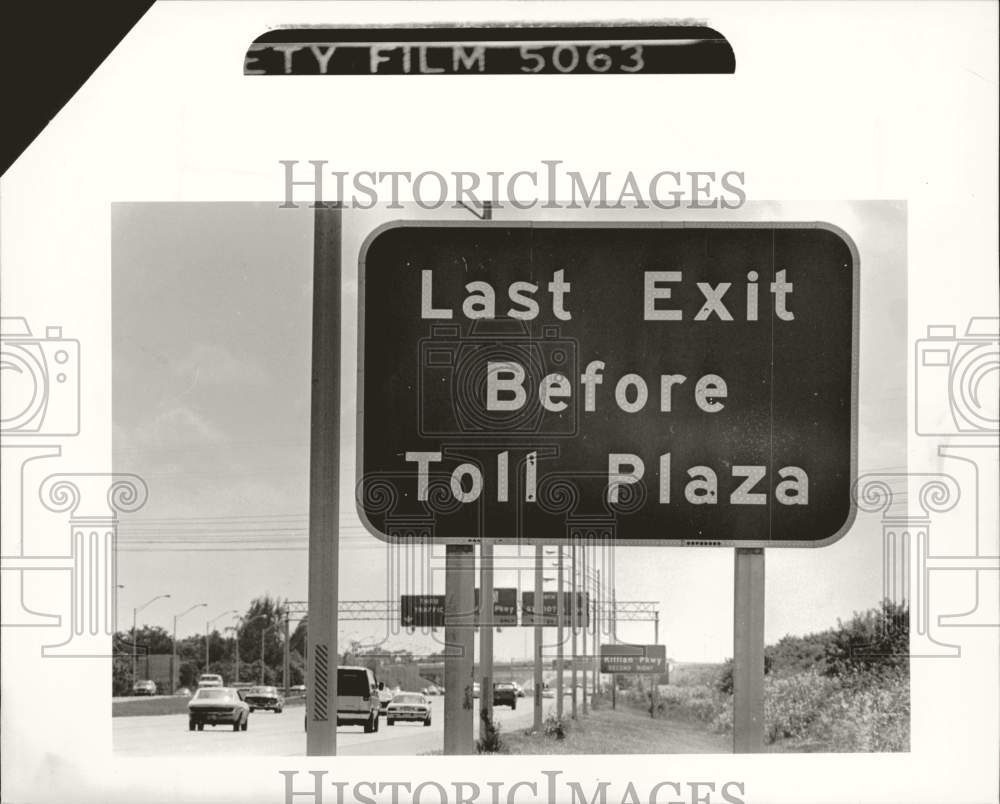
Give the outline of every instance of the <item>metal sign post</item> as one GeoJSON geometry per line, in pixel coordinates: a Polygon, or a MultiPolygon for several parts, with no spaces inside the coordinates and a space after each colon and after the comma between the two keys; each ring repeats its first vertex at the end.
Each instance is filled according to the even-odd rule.
{"type": "Polygon", "coordinates": [[[481,676],[480,691],[480,739],[486,739],[487,723],[492,722],[493,712],[493,638],[494,616],[493,565],[493,543],[487,539],[483,539],[480,550],[480,594],[478,612],[480,631],[480,672],[481,676]]]}
{"type": "Polygon", "coordinates": [[[472,693],[474,678],[474,593],[475,579],[474,550],[471,545],[446,545],[445,643],[444,755],[464,755],[473,753],[473,721],[471,714],[474,708],[472,693]]]}
{"type": "Polygon", "coordinates": [[[556,663],[557,675],[556,693],[557,697],[557,704],[556,708],[557,716],[561,719],[563,715],[564,677],[564,602],[563,597],[564,593],[563,576],[563,551],[561,546],[558,546],[558,555],[557,596],[557,659],[556,663]]]}
{"type": "Polygon", "coordinates": [[[577,599],[578,593],[576,544],[571,542],[571,630],[572,634],[571,655],[571,715],[574,721],[577,717],[577,638],[578,610],[577,599]]]}
{"type": "Polygon", "coordinates": [[[765,563],[764,550],[759,548],[736,548],[735,553],[735,564],[733,690],[734,753],[757,753],[763,751],[764,709],[764,591],[765,563]]]}
{"type": "Polygon", "coordinates": [[[340,350],[341,298],[341,241],[342,209],[322,207],[316,210],[315,233],[313,299],[311,433],[308,586],[309,604],[309,638],[307,696],[307,756],[336,755],[338,551],[339,545],[340,350]]]}
{"type": "Polygon", "coordinates": [[[534,630],[534,711],[533,723],[535,731],[539,731],[542,726],[542,707],[543,677],[542,670],[543,600],[543,548],[540,544],[535,546],[535,565],[533,614],[534,630]]]}
{"type": "MultiPolygon", "coordinates": [[[[588,713],[587,669],[587,638],[588,624],[585,620],[582,626],[582,653],[583,657],[582,672],[582,710],[585,717],[588,713]]],[[[588,545],[583,545],[581,551],[583,586],[586,591],[589,583],[588,572],[588,545]]],[[[574,599],[574,607],[578,607],[578,602],[574,599]]]]}

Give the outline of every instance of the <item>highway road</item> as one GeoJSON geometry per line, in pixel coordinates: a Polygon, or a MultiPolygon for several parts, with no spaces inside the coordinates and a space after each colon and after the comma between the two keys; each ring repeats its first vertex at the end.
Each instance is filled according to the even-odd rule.
{"type": "MultiPolygon", "coordinates": [[[[113,745],[116,755],[138,757],[184,755],[250,755],[295,756],[305,755],[306,737],[303,727],[304,707],[285,708],[281,714],[259,711],[251,714],[247,732],[233,732],[231,728],[206,726],[204,731],[189,731],[187,714],[112,718],[113,745]]],[[[404,723],[388,727],[383,716],[378,732],[366,735],[361,727],[339,727],[338,732],[338,755],[415,755],[441,750],[443,746],[444,697],[433,697],[432,726],[404,723]]],[[[530,698],[518,700],[518,708],[512,711],[506,707],[495,708],[495,719],[504,731],[527,728],[532,724],[533,713],[530,698]]],[[[545,699],[545,710],[554,707],[554,699],[545,699]]],[[[478,707],[469,717],[477,718],[478,707]]]]}

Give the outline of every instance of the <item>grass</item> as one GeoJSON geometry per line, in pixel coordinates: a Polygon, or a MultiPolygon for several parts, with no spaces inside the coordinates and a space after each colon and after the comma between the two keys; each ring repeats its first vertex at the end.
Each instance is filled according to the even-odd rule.
{"type": "Polygon", "coordinates": [[[518,731],[506,733],[504,741],[510,754],[669,754],[694,753],[731,753],[731,739],[708,731],[704,726],[662,719],[651,719],[649,715],[632,708],[620,707],[615,710],[608,708],[593,710],[587,715],[570,724],[565,739],[559,740],[541,734],[518,731]]]}

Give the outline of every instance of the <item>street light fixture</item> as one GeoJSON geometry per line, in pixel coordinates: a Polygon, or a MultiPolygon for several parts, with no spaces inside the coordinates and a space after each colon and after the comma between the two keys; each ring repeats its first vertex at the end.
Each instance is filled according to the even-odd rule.
{"type": "Polygon", "coordinates": [[[210,636],[212,624],[223,617],[230,614],[238,614],[238,609],[233,609],[224,612],[216,617],[206,622],[205,645],[205,653],[206,657],[205,664],[205,672],[208,672],[210,660],[210,636]]]}
{"type": "Polygon", "coordinates": [[[179,614],[173,616],[173,621],[171,663],[170,664],[170,677],[171,691],[173,691],[177,676],[175,671],[177,659],[176,644],[177,624],[179,619],[199,607],[206,607],[208,603],[199,603],[193,605],[179,614]]]}
{"type": "Polygon", "coordinates": [[[265,619],[270,616],[266,614],[260,614],[248,619],[244,617],[240,617],[235,632],[235,683],[239,683],[241,679],[240,676],[240,650],[239,646],[240,634],[243,628],[248,624],[260,619],[265,619]]]}
{"type": "MultiPolygon", "coordinates": [[[[132,646],[132,680],[134,685],[138,679],[136,675],[137,671],[137,614],[157,600],[165,598],[170,598],[170,594],[161,594],[152,598],[141,606],[133,608],[132,646]]],[[[147,657],[148,655],[148,646],[147,648],[147,657]]]]}
{"type": "Polygon", "coordinates": [[[261,632],[260,670],[260,680],[259,682],[262,686],[265,682],[264,673],[265,660],[264,662],[265,637],[267,631],[277,627],[277,623],[273,623],[263,628],[261,632]]]}

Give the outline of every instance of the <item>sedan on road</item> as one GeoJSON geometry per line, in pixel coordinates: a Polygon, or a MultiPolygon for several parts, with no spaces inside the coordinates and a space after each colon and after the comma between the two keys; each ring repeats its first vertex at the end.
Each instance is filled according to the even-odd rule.
{"type": "Polygon", "coordinates": [[[516,709],[517,701],[517,691],[515,685],[509,682],[498,682],[493,685],[493,706],[508,706],[512,709],[516,709]]]}
{"type": "Polygon", "coordinates": [[[249,707],[251,713],[258,709],[264,709],[271,710],[278,714],[282,712],[284,704],[284,699],[274,686],[253,686],[242,697],[249,707]]]}
{"type": "Polygon", "coordinates": [[[423,694],[414,692],[404,692],[396,695],[388,705],[386,726],[393,726],[396,721],[407,721],[422,722],[425,727],[431,726],[431,703],[423,694]]]}
{"type": "Polygon", "coordinates": [[[240,697],[235,689],[223,687],[201,687],[188,703],[189,715],[189,731],[203,731],[205,725],[231,725],[234,731],[248,731],[249,707],[240,697]]]}
{"type": "Polygon", "coordinates": [[[155,682],[151,680],[138,680],[133,685],[132,690],[132,694],[136,696],[153,696],[157,694],[157,687],[155,682]]]}

